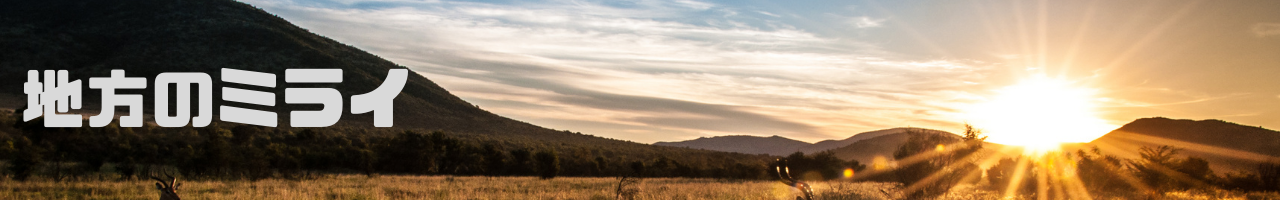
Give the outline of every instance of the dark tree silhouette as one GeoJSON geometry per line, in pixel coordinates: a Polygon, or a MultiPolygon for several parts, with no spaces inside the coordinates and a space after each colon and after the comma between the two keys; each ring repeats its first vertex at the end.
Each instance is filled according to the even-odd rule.
{"type": "Polygon", "coordinates": [[[534,156],[537,161],[538,165],[539,177],[543,179],[550,179],[554,178],[559,174],[560,170],[560,162],[556,152],[553,150],[549,150],[547,151],[541,151],[535,154],[534,156]]]}

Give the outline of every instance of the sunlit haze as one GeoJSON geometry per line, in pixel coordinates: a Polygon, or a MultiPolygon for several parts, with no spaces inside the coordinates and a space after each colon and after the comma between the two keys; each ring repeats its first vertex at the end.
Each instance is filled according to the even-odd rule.
{"type": "Polygon", "coordinates": [[[997,90],[998,95],[988,101],[973,106],[966,110],[964,116],[971,124],[983,130],[989,137],[988,141],[1003,144],[1023,146],[1031,150],[1054,150],[1060,143],[1075,142],[1089,142],[1118,127],[1100,118],[1096,112],[1097,108],[1095,90],[1072,85],[1069,81],[1036,76],[1022,81],[1014,85],[997,90]]]}

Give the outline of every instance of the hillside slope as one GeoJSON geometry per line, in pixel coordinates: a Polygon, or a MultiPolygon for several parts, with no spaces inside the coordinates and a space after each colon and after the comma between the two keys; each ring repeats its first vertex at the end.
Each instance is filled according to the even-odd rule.
{"type": "MultiPolygon", "coordinates": [[[[7,25],[0,30],[0,60],[0,79],[7,81],[0,85],[0,92],[22,96],[21,83],[25,81],[26,69],[68,69],[73,79],[108,76],[111,69],[124,69],[129,77],[145,77],[152,81],[161,72],[206,72],[214,79],[214,97],[220,96],[220,87],[229,85],[218,81],[221,67],[277,74],[277,88],[267,88],[233,85],[242,88],[276,92],[276,106],[271,107],[242,104],[228,104],[258,109],[275,111],[281,115],[282,125],[287,125],[288,110],[319,109],[314,105],[293,105],[284,103],[284,89],[288,87],[330,87],[340,90],[348,109],[350,95],[366,93],[378,87],[390,69],[403,67],[358,49],[309,32],[282,19],[246,4],[232,1],[165,1],[143,0],[108,1],[25,1],[7,2],[0,10],[0,22],[7,25]],[[284,84],[284,70],[293,68],[338,68],[344,70],[343,82],[339,84],[284,84]]],[[[395,102],[397,127],[424,127],[483,132],[498,129],[527,128],[531,125],[513,121],[476,108],[423,77],[413,73],[395,102]]],[[[97,110],[98,91],[85,88],[86,110],[97,110]]],[[[366,123],[371,120],[371,114],[353,115],[344,112],[344,122],[366,123]]],[[[148,90],[121,90],[121,93],[141,93],[151,97],[155,86],[149,83],[148,90]]],[[[152,99],[145,98],[149,113],[152,99]]],[[[220,98],[213,98],[216,105],[223,105],[220,98]]]]}
{"type": "Polygon", "coordinates": [[[1090,148],[1095,146],[1104,152],[1128,158],[1138,158],[1139,148],[1144,146],[1153,147],[1163,145],[1168,145],[1183,149],[1182,154],[1201,157],[1209,161],[1213,170],[1218,173],[1252,169],[1259,162],[1277,159],[1280,155],[1280,132],[1259,127],[1248,126],[1217,120],[1199,120],[1173,119],[1156,117],[1139,119],[1125,125],[1087,144],[1090,148]]]}
{"type": "MultiPolygon", "coordinates": [[[[893,160],[893,153],[904,143],[910,138],[910,134],[906,133],[905,128],[899,132],[882,135],[858,141],[845,146],[829,150],[838,158],[848,160],[856,160],[862,163],[871,163],[877,157],[882,157],[887,160],[893,160]]],[[[961,139],[959,135],[943,131],[927,129],[920,129],[923,133],[943,135],[953,139],[958,142],[961,139]]]]}
{"type": "Polygon", "coordinates": [[[783,156],[795,152],[800,148],[812,144],[805,142],[778,136],[767,137],[745,136],[715,136],[717,137],[705,138],[676,142],[659,142],[652,144],[658,146],[665,146],[680,147],[718,151],[743,153],[750,154],[765,154],[783,156]]]}
{"type": "Polygon", "coordinates": [[[798,152],[802,152],[806,154],[812,154],[827,151],[832,151],[840,158],[845,160],[854,159],[864,163],[877,156],[883,156],[891,159],[894,151],[909,138],[907,130],[916,129],[926,133],[945,135],[949,137],[959,139],[958,135],[944,131],[918,128],[894,128],[860,133],[842,140],[826,140],[813,144],[778,136],[767,137],[747,136],[722,136],[675,142],[658,142],[653,145],[668,146],[752,154],[765,154],[783,156],[798,152]]]}
{"type": "Polygon", "coordinates": [[[905,132],[908,128],[892,128],[890,129],[886,129],[859,133],[842,140],[826,140],[815,143],[811,145],[800,148],[799,151],[809,154],[830,150],[850,145],[856,142],[885,135],[905,132]]]}

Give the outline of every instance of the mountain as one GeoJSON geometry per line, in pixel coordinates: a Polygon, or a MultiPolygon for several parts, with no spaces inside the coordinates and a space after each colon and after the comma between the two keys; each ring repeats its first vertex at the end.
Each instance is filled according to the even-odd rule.
{"type": "MultiPolygon", "coordinates": [[[[334,88],[342,94],[345,109],[350,107],[350,95],[368,93],[381,85],[389,70],[406,68],[362,50],[310,32],[281,18],[244,3],[228,0],[13,0],[0,7],[0,60],[0,105],[16,108],[24,106],[25,95],[21,91],[28,70],[64,69],[70,71],[70,78],[85,81],[90,77],[108,77],[111,69],[124,69],[127,77],[144,77],[148,79],[148,90],[116,90],[123,94],[144,94],[144,111],[154,111],[154,77],[163,72],[204,72],[213,78],[214,105],[230,105],[276,112],[281,126],[288,126],[289,110],[319,110],[322,106],[286,104],[284,100],[285,88],[313,87],[334,88]],[[343,70],[343,82],[334,84],[292,84],[284,82],[285,68],[334,68],[343,70]],[[222,67],[275,74],[277,87],[271,88],[223,83],[219,79],[222,67]],[[220,95],[223,85],[275,93],[275,106],[261,106],[221,101],[220,95]]],[[[411,73],[406,84],[394,101],[394,126],[401,129],[442,130],[461,137],[487,141],[498,141],[508,147],[554,148],[564,152],[594,152],[590,156],[625,157],[636,160],[668,156],[683,163],[762,162],[769,159],[761,156],[655,146],[545,128],[493,114],[463,100],[419,74],[411,73]]],[[[371,128],[372,114],[351,114],[344,109],[340,126],[371,128]]],[[[84,113],[98,113],[101,91],[87,88],[83,90],[84,113]]]]}
{"type": "MultiPolygon", "coordinates": [[[[71,78],[86,81],[88,77],[106,77],[112,69],[123,69],[128,77],[147,77],[149,82],[146,90],[116,90],[120,93],[144,95],[145,111],[152,112],[154,103],[154,78],[162,72],[205,72],[214,79],[213,87],[214,105],[230,105],[279,113],[280,126],[287,126],[290,110],[320,110],[320,105],[287,104],[284,100],[284,88],[315,87],[334,88],[341,92],[345,108],[350,108],[350,95],[368,93],[381,85],[389,70],[406,68],[356,48],[310,32],[262,10],[243,3],[225,0],[128,0],[114,1],[22,0],[9,2],[0,11],[0,40],[0,65],[0,93],[11,96],[25,97],[21,87],[26,78],[26,71],[34,69],[65,69],[70,71],[71,78]],[[290,84],[284,82],[285,68],[335,68],[343,70],[343,82],[334,84],[290,84]],[[271,88],[231,84],[218,81],[222,67],[275,74],[277,87],[271,88]],[[275,106],[261,106],[223,101],[219,98],[223,85],[275,93],[275,106]]],[[[540,137],[575,137],[569,134],[502,117],[481,109],[457,97],[421,75],[412,72],[394,103],[394,127],[438,129],[459,132],[490,134],[527,134],[540,137]]],[[[95,113],[99,110],[100,94],[98,90],[85,88],[83,92],[85,107],[82,112],[95,113]]],[[[344,110],[341,124],[371,127],[372,114],[351,114],[344,110]]]]}
{"type": "MultiPolygon", "coordinates": [[[[289,110],[318,110],[321,106],[288,104],[284,100],[284,89],[290,87],[316,87],[335,88],[341,92],[345,108],[350,108],[350,96],[369,92],[378,87],[390,69],[405,68],[361,50],[309,32],[282,19],[246,4],[232,1],[193,0],[173,1],[138,0],[110,1],[16,1],[0,9],[0,21],[6,25],[0,32],[0,51],[7,52],[0,56],[0,80],[6,80],[0,92],[20,96],[27,69],[67,69],[73,79],[85,80],[89,77],[106,77],[112,69],[123,69],[128,77],[146,77],[150,82],[161,72],[205,72],[213,78],[213,96],[218,97],[224,85],[276,93],[276,106],[259,106],[235,103],[223,103],[221,98],[214,98],[214,105],[230,105],[277,112],[286,127],[289,110]],[[285,84],[284,70],[297,68],[337,68],[343,70],[343,82],[334,84],[285,84]],[[261,88],[229,84],[218,81],[221,67],[277,74],[276,88],[261,88]]],[[[395,120],[397,127],[418,127],[480,132],[532,128],[529,124],[513,121],[479,109],[457,97],[420,75],[412,74],[393,104],[396,109],[395,120]]],[[[97,111],[100,96],[98,91],[85,88],[86,110],[97,111]]],[[[358,124],[370,124],[372,114],[354,115],[344,111],[343,122],[358,124]]],[[[148,84],[148,90],[118,90],[122,93],[143,93],[147,111],[151,111],[154,85],[148,84]]]]}
{"type": "Polygon", "coordinates": [[[1096,147],[1106,153],[1128,158],[1138,158],[1139,147],[1152,147],[1167,145],[1183,149],[1181,155],[1197,156],[1209,161],[1213,170],[1218,173],[1222,173],[1240,170],[1251,170],[1257,163],[1272,160],[1280,160],[1280,132],[1259,127],[1242,125],[1218,120],[1192,120],[1157,117],[1139,119],[1125,125],[1093,141],[1086,144],[1086,148],[1096,147]]]}
{"type": "MultiPolygon", "coordinates": [[[[893,160],[893,153],[904,143],[910,138],[910,134],[905,132],[907,128],[899,128],[897,131],[858,141],[845,146],[829,150],[838,158],[848,160],[856,160],[862,163],[870,163],[877,157],[882,157],[887,160],[893,160]]],[[[943,131],[927,129],[919,129],[922,133],[942,135],[957,141],[961,139],[959,135],[943,131]]],[[[887,129],[891,131],[896,129],[887,129]]]]}
{"type": "Polygon", "coordinates": [[[887,151],[889,156],[907,137],[906,131],[910,129],[918,129],[927,133],[944,134],[958,138],[955,134],[943,131],[915,128],[893,128],[881,130],[859,133],[842,140],[826,140],[812,144],[778,136],[767,137],[749,136],[722,136],[675,142],[658,142],[653,144],[660,146],[687,147],[686,148],[753,154],[765,154],[783,156],[798,152],[810,154],[831,150],[843,149],[836,155],[843,159],[858,158],[870,158],[865,155],[877,155],[887,151]]]}
{"type": "Polygon", "coordinates": [[[685,147],[685,148],[702,149],[717,151],[742,153],[751,154],[767,154],[771,155],[784,156],[792,152],[796,152],[799,148],[807,146],[812,144],[805,142],[791,139],[774,135],[776,136],[769,137],[745,136],[719,136],[708,138],[704,137],[692,140],[676,142],[659,142],[652,144],[658,146],[685,147]]]}
{"type": "Polygon", "coordinates": [[[842,140],[825,140],[800,148],[799,151],[809,154],[830,150],[850,145],[856,142],[885,135],[905,132],[908,128],[892,128],[888,129],[859,133],[842,140]]]}

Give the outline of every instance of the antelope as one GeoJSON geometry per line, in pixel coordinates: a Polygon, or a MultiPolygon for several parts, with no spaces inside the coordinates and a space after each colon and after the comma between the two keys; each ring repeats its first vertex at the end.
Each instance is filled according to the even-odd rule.
{"type": "Polygon", "coordinates": [[[161,192],[160,195],[160,200],[180,200],[180,198],[176,192],[181,183],[176,183],[177,179],[170,175],[165,173],[169,180],[167,181],[158,177],[152,176],[151,178],[159,182],[155,183],[157,189],[161,192]]]}
{"type": "Polygon", "coordinates": [[[777,159],[777,166],[774,168],[778,176],[783,183],[789,186],[800,190],[803,196],[797,196],[796,199],[799,200],[812,200],[813,195],[811,189],[809,185],[792,177],[789,173],[789,166],[788,168],[785,159],[777,159]]]}

